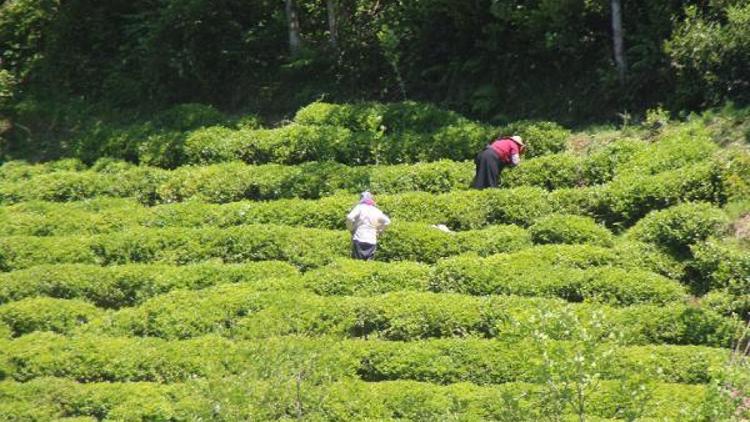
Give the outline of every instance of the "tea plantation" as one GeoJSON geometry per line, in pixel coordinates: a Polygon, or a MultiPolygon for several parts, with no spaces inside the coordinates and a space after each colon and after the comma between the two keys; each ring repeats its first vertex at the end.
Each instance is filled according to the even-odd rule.
{"type": "Polygon", "coordinates": [[[17,421],[182,420],[716,420],[742,420],[750,410],[750,366],[747,361],[750,305],[750,150],[708,115],[655,127],[633,127],[616,131],[572,132],[554,123],[525,121],[498,129],[428,105],[409,103],[342,105],[314,103],[300,110],[292,122],[274,129],[203,119],[200,128],[141,137],[133,128],[107,131],[107,138],[83,137],[69,147],[73,158],[38,164],[15,161],[0,166],[0,419],[17,421]],[[375,262],[352,261],[344,218],[362,190],[370,190],[394,223],[382,237],[375,262]],[[501,189],[468,190],[474,171],[473,156],[498,132],[524,135],[530,150],[519,167],[505,170],[501,189]],[[447,224],[451,233],[434,229],[433,224],[447,224]]]}

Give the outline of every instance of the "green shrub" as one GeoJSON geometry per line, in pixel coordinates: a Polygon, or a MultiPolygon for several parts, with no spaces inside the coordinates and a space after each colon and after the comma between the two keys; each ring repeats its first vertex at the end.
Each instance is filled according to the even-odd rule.
{"type": "Polygon", "coordinates": [[[620,305],[628,305],[638,303],[668,303],[678,301],[686,297],[687,292],[678,283],[652,273],[640,270],[606,267],[581,269],[575,266],[546,262],[544,258],[536,259],[532,256],[521,253],[496,256],[484,259],[469,256],[452,258],[440,262],[435,269],[435,273],[430,282],[431,289],[438,292],[443,291],[476,295],[497,294],[510,294],[526,296],[556,297],[575,302],[584,301],[602,302],[620,305]]]}
{"type": "MultiPolygon", "coordinates": [[[[360,378],[366,381],[411,380],[444,384],[467,382],[482,385],[524,381],[537,383],[542,362],[541,356],[529,356],[528,350],[535,346],[528,341],[516,342],[474,339],[441,339],[410,342],[360,341],[333,342],[328,340],[295,338],[269,339],[262,344],[255,342],[232,341],[216,336],[208,336],[179,341],[168,341],[152,338],[100,337],[85,335],[72,338],[49,333],[34,333],[9,342],[5,353],[9,362],[8,375],[18,381],[31,381],[36,378],[52,376],[86,382],[150,382],[175,383],[197,378],[222,378],[240,374],[249,382],[290,374],[300,365],[311,363],[305,378],[306,382],[333,381],[360,378]]],[[[714,379],[729,354],[727,350],[693,346],[654,346],[614,347],[604,343],[599,349],[612,349],[612,355],[598,370],[602,378],[623,380],[636,374],[647,375],[658,382],[707,383],[714,379]]],[[[552,342],[552,345],[572,357],[575,350],[573,342],[552,342]]]]}
{"type": "MultiPolygon", "coordinates": [[[[441,384],[451,384],[459,382],[470,382],[476,384],[500,384],[510,382],[538,382],[541,357],[529,355],[528,351],[534,347],[530,342],[512,343],[471,339],[460,340],[443,339],[417,342],[376,342],[364,351],[358,374],[367,381],[402,380],[406,379],[441,384]]],[[[615,349],[613,355],[597,369],[603,379],[619,378],[623,379],[634,374],[643,374],[661,382],[706,383],[718,374],[718,370],[728,357],[727,350],[692,346],[641,346],[615,349]]],[[[562,347],[573,358],[573,345],[562,343],[555,345],[562,347]]]]}
{"type": "Polygon", "coordinates": [[[73,158],[69,158],[43,163],[30,164],[24,161],[9,161],[5,162],[0,165],[0,180],[11,182],[30,179],[36,176],[62,171],[68,171],[72,172],[85,170],[86,166],[81,160],[73,158]]]}
{"type": "MultiPolygon", "coordinates": [[[[0,383],[0,392],[9,399],[3,402],[4,415],[21,420],[33,418],[48,420],[63,416],[72,417],[90,416],[97,419],[128,420],[158,420],[213,419],[223,416],[230,420],[247,420],[255,418],[270,420],[296,418],[299,401],[315,405],[303,407],[303,417],[314,420],[440,420],[450,418],[473,420],[500,420],[509,414],[508,406],[497,397],[515,398],[514,415],[521,415],[524,420],[538,420],[550,415],[544,406],[543,389],[539,385],[520,383],[485,386],[460,383],[443,386],[413,381],[389,381],[373,383],[356,380],[345,380],[317,385],[302,384],[298,394],[293,380],[249,382],[238,377],[229,377],[217,382],[197,382],[168,385],[144,382],[130,383],[81,383],[53,378],[41,378],[24,383],[10,382],[0,383]]],[[[636,404],[639,415],[657,420],[677,419],[686,414],[697,413],[707,394],[707,386],[655,383],[649,386],[651,399],[636,404]]],[[[593,390],[587,390],[586,419],[620,417],[632,391],[622,389],[622,381],[601,381],[593,390]]],[[[566,408],[563,415],[556,413],[554,417],[575,418],[566,408]]]]}
{"type": "Polygon", "coordinates": [[[211,376],[240,372],[240,365],[253,364],[251,347],[238,348],[236,344],[220,337],[207,337],[178,342],[167,342],[160,339],[122,338],[86,336],[69,338],[50,333],[36,333],[19,338],[10,345],[7,355],[12,371],[11,376],[18,381],[29,381],[35,378],[50,376],[72,379],[81,382],[135,382],[144,381],[168,383],[186,381],[191,378],[211,376]],[[241,350],[249,355],[244,359],[241,350]]]}
{"type": "Polygon", "coordinates": [[[432,162],[407,165],[381,166],[373,168],[369,178],[369,190],[380,193],[395,192],[422,191],[434,193],[440,193],[466,189],[473,179],[474,166],[472,162],[458,163],[443,160],[432,162]]]}
{"type": "Polygon", "coordinates": [[[100,260],[90,248],[90,243],[88,238],[80,236],[76,237],[56,238],[51,237],[47,238],[37,237],[14,236],[0,238],[0,271],[10,271],[42,264],[78,263],[85,264],[100,264],[100,260]]]}
{"type": "Polygon", "coordinates": [[[410,130],[418,132],[429,132],[441,127],[457,123],[464,118],[454,112],[441,109],[429,104],[410,101],[396,103],[379,103],[369,102],[354,104],[333,104],[321,102],[315,102],[298,110],[294,119],[297,123],[313,125],[327,125],[342,126],[354,131],[364,131],[375,132],[379,130],[394,132],[401,132],[405,130],[410,130]]]}
{"type": "Polygon", "coordinates": [[[632,225],[651,211],[666,208],[680,202],[691,201],[703,201],[720,204],[725,200],[717,168],[712,161],[708,161],[688,165],[679,169],[666,171],[652,176],[646,176],[638,174],[629,174],[617,177],[610,183],[602,187],[595,212],[601,219],[614,226],[628,226],[632,225]]]}
{"type": "Polygon", "coordinates": [[[238,153],[238,146],[236,141],[237,135],[237,131],[221,126],[216,126],[199,129],[194,131],[187,136],[185,142],[185,153],[187,160],[191,163],[203,165],[228,161],[232,161],[238,153]]]}
{"type": "Polygon", "coordinates": [[[626,263],[636,268],[646,269],[675,280],[684,280],[686,272],[686,263],[661,249],[655,245],[647,243],[631,241],[618,241],[612,251],[620,257],[620,262],[626,263]]]}
{"type": "Polygon", "coordinates": [[[476,253],[481,256],[487,256],[499,253],[506,253],[520,250],[533,246],[528,232],[522,228],[514,225],[494,225],[478,230],[473,230],[457,232],[453,235],[460,248],[461,252],[471,252],[476,253]]]}
{"type": "Polygon", "coordinates": [[[737,147],[722,150],[722,155],[718,161],[722,174],[722,180],[728,201],[739,201],[744,200],[750,197],[750,152],[745,148],[737,147]]]}
{"type": "Polygon", "coordinates": [[[578,156],[568,153],[556,153],[528,160],[523,160],[521,165],[504,171],[501,175],[503,185],[514,186],[536,186],[550,190],[575,187],[586,183],[581,174],[581,166],[584,160],[578,156]]]}
{"type": "Polygon", "coordinates": [[[640,140],[622,139],[613,142],[592,151],[582,160],[582,173],[581,178],[591,184],[599,184],[608,182],[616,176],[619,169],[641,151],[645,149],[647,144],[640,140]]]}
{"type": "Polygon", "coordinates": [[[750,293],[750,254],[746,248],[739,244],[734,244],[730,242],[720,242],[711,238],[707,241],[695,244],[690,247],[693,258],[688,265],[690,273],[701,283],[698,290],[704,292],[715,289],[728,288],[733,294],[742,295],[750,293]]]}
{"type": "Polygon", "coordinates": [[[260,339],[285,335],[324,336],[332,338],[379,338],[389,340],[411,341],[420,339],[475,336],[510,340],[527,338],[536,331],[558,340],[572,339],[587,324],[592,322],[592,313],[604,313],[603,332],[621,333],[624,344],[692,344],[724,347],[730,345],[738,323],[707,310],[680,304],[660,305],[635,305],[623,308],[613,308],[597,304],[570,304],[558,299],[526,298],[510,296],[476,297],[449,293],[397,292],[368,297],[319,296],[301,292],[260,292],[251,285],[219,285],[200,291],[175,291],[153,298],[134,308],[127,308],[88,324],[78,331],[96,334],[154,336],[170,339],[184,339],[214,333],[235,338],[260,339]],[[547,316],[540,321],[541,313],[547,316]]]}
{"type": "Polygon", "coordinates": [[[207,131],[194,134],[185,146],[189,163],[226,161],[240,159],[248,163],[274,163],[293,164],[311,161],[334,161],[351,165],[411,163],[444,159],[465,160],[472,158],[491,138],[496,131],[492,128],[478,124],[449,111],[441,110],[433,106],[411,102],[389,104],[365,103],[350,105],[336,105],[317,102],[298,110],[294,123],[274,129],[241,130],[231,133],[224,131],[221,135],[207,131]]]}
{"type": "Polygon", "coordinates": [[[75,234],[93,234],[120,231],[129,226],[145,224],[147,209],[134,201],[107,197],[100,199],[64,204],[39,201],[22,202],[5,208],[0,208],[0,212],[8,218],[7,223],[0,227],[0,233],[5,236],[21,235],[44,236],[75,234]]]}
{"type": "Polygon", "coordinates": [[[294,121],[300,124],[311,125],[329,125],[345,127],[353,131],[369,131],[374,132],[378,130],[382,123],[382,114],[386,106],[385,104],[375,103],[345,104],[334,104],[322,102],[314,102],[297,110],[294,121]]]}
{"type": "Polygon", "coordinates": [[[152,297],[176,289],[188,289],[195,290],[222,283],[254,283],[261,288],[266,279],[295,276],[298,271],[288,263],[269,261],[237,265],[210,263],[175,267],[164,265],[143,265],[135,264],[111,267],[74,264],[45,265],[8,273],[0,274],[0,304],[35,296],[46,296],[64,299],[84,299],[100,307],[113,308],[136,305],[152,297]]]}
{"type": "MultiPolygon", "coordinates": [[[[335,258],[349,256],[350,242],[348,233],[339,231],[268,225],[247,225],[225,229],[216,228],[186,229],[179,228],[157,229],[132,228],[123,232],[104,235],[51,237],[13,236],[0,239],[0,270],[6,271],[17,270],[45,264],[84,264],[113,265],[133,263],[157,263],[182,265],[216,259],[229,263],[275,260],[285,261],[301,268],[317,267],[329,263],[335,258]]],[[[382,237],[377,258],[390,261],[409,260],[434,263],[438,258],[471,251],[486,254],[520,249],[531,245],[526,230],[515,227],[496,227],[454,234],[445,233],[425,224],[399,223],[392,226],[382,237]]]]}
{"type": "Polygon", "coordinates": [[[440,258],[471,251],[484,255],[517,250],[531,245],[528,233],[523,229],[512,226],[496,226],[480,230],[454,233],[447,233],[423,224],[396,223],[388,230],[384,234],[379,242],[379,248],[376,254],[378,258],[390,261],[405,260],[433,263],[440,258]]]}
{"type": "Polygon", "coordinates": [[[673,305],[667,308],[649,305],[637,307],[624,308],[621,314],[617,316],[617,323],[629,328],[625,330],[626,342],[634,344],[659,344],[664,343],[680,345],[709,345],[719,347],[729,347],[735,340],[738,331],[738,324],[708,309],[687,305],[673,305]]]}
{"type": "Polygon", "coordinates": [[[371,162],[355,156],[357,148],[356,142],[351,142],[352,138],[351,132],[343,128],[332,126],[309,126],[292,124],[275,129],[262,129],[247,131],[241,131],[237,134],[235,142],[238,154],[234,159],[240,159],[251,164],[275,163],[284,164],[297,164],[309,161],[336,161],[348,164],[366,164],[371,162]]]}
{"type": "Polygon", "coordinates": [[[726,228],[729,219],[722,210],[707,203],[685,203],[663,210],[651,212],[639,221],[629,231],[629,236],[644,242],[654,243],[679,255],[684,256],[689,254],[691,245],[704,240],[708,237],[723,232],[726,228]]]}
{"type": "MultiPolygon", "coordinates": [[[[251,166],[236,162],[202,166],[186,166],[170,171],[152,167],[133,167],[120,162],[104,162],[95,165],[94,170],[79,172],[58,171],[42,173],[27,179],[22,178],[0,185],[0,201],[7,203],[35,200],[66,202],[103,197],[134,197],[146,204],[179,202],[194,199],[217,203],[223,203],[249,199],[260,200],[286,198],[318,198],[342,191],[353,193],[369,190],[379,194],[419,191],[438,193],[468,189],[473,173],[473,165],[468,162],[440,161],[407,165],[349,166],[332,162],[307,163],[296,166],[269,165],[251,166]]],[[[539,174],[526,173],[510,184],[519,187],[524,186],[548,187],[559,184],[567,187],[568,182],[557,180],[561,177],[553,169],[539,174]]],[[[504,195],[498,192],[489,195],[504,195]]]]}
{"type": "Polygon", "coordinates": [[[563,188],[557,189],[549,193],[548,198],[551,203],[551,207],[556,213],[572,215],[595,216],[602,213],[603,192],[607,189],[607,185],[584,187],[570,188],[563,188]]]}
{"type": "Polygon", "coordinates": [[[750,294],[744,294],[738,295],[726,290],[714,290],[709,292],[701,298],[702,305],[721,315],[737,317],[747,321],[750,316],[750,294]]]}
{"type": "Polygon", "coordinates": [[[194,103],[184,103],[172,107],[157,114],[154,118],[156,123],[172,130],[183,131],[220,124],[226,120],[225,116],[213,106],[209,105],[194,103]]]}
{"type": "Polygon", "coordinates": [[[548,154],[552,154],[561,152],[565,149],[567,140],[570,135],[570,131],[553,122],[543,121],[517,121],[506,126],[501,129],[501,133],[506,136],[517,135],[522,136],[527,147],[526,155],[529,157],[535,157],[548,154]]]}
{"type": "Polygon", "coordinates": [[[33,417],[42,420],[68,420],[74,418],[92,417],[96,420],[108,419],[115,420],[170,420],[190,417],[205,418],[210,415],[210,404],[199,396],[192,394],[182,385],[164,385],[140,382],[126,383],[96,383],[86,384],[54,378],[39,378],[26,383],[3,383],[2,394],[18,404],[9,415],[11,419],[26,420],[33,417]]]}
{"type": "MultiPolygon", "coordinates": [[[[177,290],[155,297],[134,308],[124,308],[113,315],[111,321],[103,320],[98,324],[104,324],[105,330],[114,334],[123,334],[141,336],[154,336],[169,339],[185,339],[211,333],[227,334],[241,316],[252,314],[263,308],[262,297],[252,285],[221,285],[204,290],[200,292],[177,290]]],[[[96,330],[99,325],[96,323],[89,328],[96,330]]]]}
{"type": "Polygon", "coordinates": [[[8,203],[31,199],[37,199],[49,201],[75,201],[105,195],[113,195],[111,183],[113,180],[87,172],[73,172],[61,171],[39,175],[26,181],[5,184],[0,193],[3,202],[8,203]]]}
{"type": "Polygon", "coordinates": [[[304,286],[317,294],[324,295],[360,295],[364,296],[402,290],[425,290],[429,279],[430,268],[422,264],[410,262],[385,263],[340,259],[327,266],[307,272],[304,276],[304,286]]]}
{"type": "Polygon", "coordinates": [[[695,125],[687,125],[683,127],[679,127],[657,139],[657,141],[635,151],[630,157],[617,167],[616,173],[645,176],[658,174],[670,170],[674,170],[710,160],[719,147],[712,141],[704,129],[695,127],[695,125]]]}
{"type": "MultiPolygon", "coordinates": [[[[223,227],[264,223],[334,229],[344,228],[344,216],[357,202],[357,197],[344,194],[338,194],[316,200],[289,199],[264,202],[252,201],[239,201],[220,205],[204,203],[173,191],[163,195],[186,201],[149,207],[138,206],[133,200],[103,198],[82,202],[59,204],[36,201],[26,202],[0,208],[0,213],[7,216],[6,223],[0,226],[0,233],[4,235],[33,235],[37,236],[109,233],[137,227],[197,227],[206,226],[223,227]]],[[[554,212],[556,205],[551,202],[547,193],[537,188],[521,188],[506,190],[462,191],[436,195],[417,192],[377,196],[378,206],[395,221],[422,222],[432,224],[443,223],[456,230],[467,230],[484,227],[491,224],[507,224],[528,225],[536,218],[554,212]]],[[[230,190],[231,186],[224,186],[224,193],[230,190]]]]}
{"type": "Polygon", "coordinates": [[[284,260],[302,267],[323,265],[337,256],[346,256],[349,244],[343,232],[325,231],[261,225],[223,230],[215,229],[191,229],[134,230],[110,235],[42,238],[30,237],[11,237],[0,239],[0,268],[5,270],[20,269],[43,264],[68,263],[110,265],[114,264],[145,263],[187,264],[218,258],[230,263],[269,260],[284,260]]]}
{"type": "Polygon", "coordinates": [[[592,218],[572,215],[550,215],[539,219],[529,227],[529,232],[534,242],[538,244],[557,243],[566,243],[570,244],[583,243],[589,243],[604,246],[611,246],[613,243],[613,237],[610,231],[595,222],[592,218]]]}
{"type": "Polygon", "coordinates": [[[69,333],[79,326],[101,315],[103,312],[94,306],[83,301],[48,298],[28,298],[16,302],[0,305],[0,320],[11,328],[13,336],[18,336],[35,331],[53,331],[61,333],[69,333]]]}

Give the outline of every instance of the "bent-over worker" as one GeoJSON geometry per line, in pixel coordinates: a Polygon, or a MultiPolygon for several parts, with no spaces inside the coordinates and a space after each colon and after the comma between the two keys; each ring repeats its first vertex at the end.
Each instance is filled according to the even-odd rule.
{"type": "Polygon", "coordinates": [[[484,151],[480,152],[475,158],[476,174],[471,186],[476,189],[495,188],[500,184],[500,172],[507,166],[517,166],[520,162],[520,155],[524,153],[526,149],[525,144],[520,136],[515,135],[508,138],[500,138],[487,145],[484,151]]]}

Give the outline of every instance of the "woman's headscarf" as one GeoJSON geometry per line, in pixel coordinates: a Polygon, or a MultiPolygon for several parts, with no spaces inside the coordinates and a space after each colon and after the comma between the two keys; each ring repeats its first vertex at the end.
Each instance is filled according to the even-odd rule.
{"type": "Polygon", "coordinates": [[[363,204],[373,206],[376,204],[372,195],[369,191],[365,191],[361,193],[359,204],[363,204]]]}

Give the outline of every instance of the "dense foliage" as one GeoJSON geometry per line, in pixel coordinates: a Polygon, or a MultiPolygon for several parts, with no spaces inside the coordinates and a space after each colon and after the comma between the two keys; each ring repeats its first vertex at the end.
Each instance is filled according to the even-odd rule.
{"type": "MultiPolygon", "coordinates": [[[[651,3],[633,0],[621,0],[624,34],[625,80],[619,81],[613,58],[612,12],[608,0],[566,2],[499,0],[483,0],[462,4],[441,0],[424,0],[412,3],[365,0],[207,1],[119,1],[103,3],[89,0],[7,0],[0,7],[0,105],[0,134],[6,142],[32,142],[37,155],[50,139],[54,149],[64,145],[60,138],[77,137],[89,124],[100,130],[91,140],[117,136],[102,121],[133,121],[129,116],[151,117],[154,110],[181,103],[202,103],[233,111],[252,111],[275,121],[290,117],[298,107],[322,98],[336,102],[359,100],[398,101],[408,99],[441,104],[475,117],[503,124],[514,119],[542,118],[578,123],[585,119],[612,120],[662,104],[675,112],[720,104],[728,100],[744,105],[748,103],[749,6],[740,1],[651,3]],[[299,47],[290,46],[288,12],[283,3],[294,5],[298,22],[299,47]]],[[[139,127],[125,136],[149,138],[153,148],[126,152],[171,165],[182,158],[168,147],[184,141],[168,123],[162,128],[139,127]]],[[[449,140],[460,123],[444,116],[448,127],[441,135],[449,140]]],[[[304,126],[317,119],[304,111],[297,116],[304,126]]],[[[378,130],[378,121],[363,119],[366,130],[378,130]]],[[[257,126],[259,119],[244,119],[243,126],[257,126]]],[[[420,121],[407,127],[423,134],[420,121]]],[[[387,131],[404,129],[383,124],[387,131]]]]}
{"type": "Polygon", "coordinates": [[[750,153],[741,141],[743,111],[714,112],[671,123],[656,109],[645,124],[617,132],[573,133],[551,122],[525,121],[499,127],[481,124],[449,111],[418,102],[334,104],[317,101],[299,110],[291,123],[264,129],[254,115],[229,119],[211,107],[193,104],[169,108],[143,124],[87,129],[67,145],[70,158],[34,164],[19,160],[0,165],[0,417],[12,420],[515,420],[728,420],[748,414],[748,359],[735,349],[747,344],[750,313],[750,212],[748,194],[750,153]],[[491,136],[522,132],[531,150],[518,167],[505,169],[500,189],[471,190],[472,155],[491,136]],[[374,192],[377,203],[394,221],[380,237],[375,262],[351,260],[344,217],[364,188],[374,192]]]}

